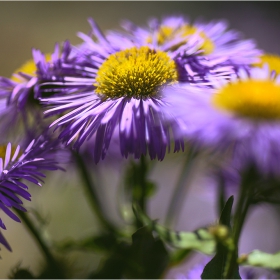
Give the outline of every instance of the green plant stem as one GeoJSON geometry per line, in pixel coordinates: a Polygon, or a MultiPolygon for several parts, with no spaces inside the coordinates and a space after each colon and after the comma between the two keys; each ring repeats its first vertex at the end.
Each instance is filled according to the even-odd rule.
{"type": "Polygon", "coordinates": [[[49,248],[43,239],[39,232],[33,224],[31,220],[25,212],[20,211],[16,209],[13,210],[20,216],[20,217],[37,242],[46,259],[47,262],[52,268],[57,270],[57,271],[61,270],[59,268],[59,266],[56,261],[49,249],[49,248]]]}
{"type": "Polygon", "coordinates": [[[193,161],[197,154],[196,148],[194,147],[190,147],[189,153],[187,154],[179,179],[177,183],[168,207],[166,216],[165,223],[167,227],[172,227],[172,224],[176,222],[175,220],[176,214],[180,213],[180,209],[182,206],[183,196],[185,200],[185,196],[186,188],[185,182],[186,180],[189,176],[192,170],[193,162],[195,161],[193,161]]]}
{"type": "MultiPolygon", "coordinates": [[[[147,178],[148,168],[146,159],[144,155],[142,155],[140,159],[139,165],[136,165],[134,169],[135,175],[133,184],[137,184],[133,187],[136,187],[140,191],[139,195],[133,197],[133,202],[136,202],[139,206],[141,210],[145,215],[147,210],[146,208],[147,200],[147,178]]],[[[137,218],[136,217],[135,224],[136,228],[141,228],[143,225],[142,221],[141,221],[137,218]]]]}
{"type": "Polygon", "coordinates": [[[232,279],[234,269],[237,264],[236,259],[237,261],[238,253],[238,246],[239,240],[244,223],[250,206],[252,203],[252,197],[254,189],[254,185],[253,183],[249,185],[242,184],[236,208],[236,210],[233,221],[233,229],[232,233],[234,246],[234,250],[233,250],[229,252],[228,261],[228,265],[225,270],[224,275],[224,279],[232,279]]]}
{"type": "Polygon", "coordinates": [[[87,168],[81,155],[74,151],[74,155],[76,159],[77,167],[80,173],[82,179],[85,192],[86,195],[85,195],[91,207],[99,221],[101,225],[102,225],[108,230],[112,232],[116,232],[116,230],[115,226],[111,224],[111,223],[104,215],[104,210],[103,210],[101,202],[99,200],[98,195],[96,191],[96,187],[93,182],[87,168]]]}
{"type": "Polygon", "coordinates": [[[139,201],[139,205],[144,214],[145,212],[146,214],[146,202],[147,186],[146,182],[147,172],[147,165],[146,160],[144,156],[141,156],[140,161],[140,168],[139,181],[140,185],[141,193],[139,201]]]}
{"type": "Polygon", "coordinates": [[[218,179],[219,180],[218,184],[217,201],[217,205],[218,215],[220,215],[221,214],[226,202],[225,199],[225,183],[224,178],[221,174],[218,179]]]}

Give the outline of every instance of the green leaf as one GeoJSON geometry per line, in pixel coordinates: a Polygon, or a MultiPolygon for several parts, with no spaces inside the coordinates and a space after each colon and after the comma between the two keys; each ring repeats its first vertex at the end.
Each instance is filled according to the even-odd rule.
{"type": "Polygon", "coordinates": [[[129,255],[130,245],[124,242],[120,242],[117,247],[113,249],[111,253],[105,260],[101,261],[97,272],[94,272],[89,275],[88,279],[119,279],[123,278],[124,272],[130,261],[127,257],[129,255]]]}
{"type": "Polygon", "coordinates": [[[273,254],[266,253],[258,250],[255,250],[250,253],[245,255],[241,255],[239,259],[238,260],[239,264],[244,265],[248,265],[256,267],[262,267],[270,269],[280,269],[280,252],[273,254]]]}
{"type": "Polygon", "coordinates": [[[136,231],[132,236],[132,244],[121,242],[113,249],[111,253],[100,265],[97,272],[92,273],[88,278],[99,279],[119,279],[125,277],[125,279],[159,279],[169,263],[169,256],[167,251],[164,246],[163,242],[159,239],[154,237],[151,231],[146,226],[136,231]]]}
{"type": "Polygon", "coordinates": [[[143,227],[136,231],[132,236],[132,244],[130,250],[130,254],[129,258],[134,261],[134,265],[129,267],[129,269],[127,269],[125,274],[127,278],[150,279],[159,279],[166,268],[169,262],[169,256],[167,251],[163,243],[159,238],[155,238],[152,233],[148,227],[143,227]]]}
{"type": "Polygon", "coordinates": [[[9,279],[35,279],[35,278],[31,272],[27,269],[17,267],[17,268],[14,269],[14,271],[12,271],[9,277],[9,279]]]}
{"type": "Polygon", "coordinates": [[[201,228],[193,232],[185,232],[173,231],[166,228],[160,225],[153,221],[143,213],[138,205],[134,203],[133,210],[138,219],[142,221],[143,224],[148,226],[150,229],[155,231],[162,240],[168,243],[172,246],[179,249],[185,249],[196,250],[205,254],[212,255],[215,251],[215,239],[213,235],[206,229],[201,228]]]}
{"type": "Polygon", "coordinates": [[[231,223],[230,225],[231,219],[231,215],[232,207],[234,199],[234,198],[232,195],[227,201],[223,209],[220,217],[219,224],[225,225],[226,226],[230,228],[231,228],[231,223]]]}
{"type": "Polygon", "coordinates": [[[180,264],[181,262],[186,260],[186,258],[190,256],[192,252],[192,250],[188,249],[179,249],[175,251],[170,255],[170,261],[169,266],[176,266],[180,264]]]}
{"type": "MultiPolygon", "coordinates": [[[[213,258],[205,267],[202,273],[201,278],[204,279],[223,279],[223,276],[225,268],[227,264],[229,254],[232,248],[229,248],[224,242],[220,242],[223,240],[218,240],[216,250],[216,254],[213,258]]],[[[228,227],[230,230],[231,226],[230,222],[231,220],[231,212],[234,199],[232,195],[227,201],[223,209],[220,217],[219,224],[228,227]]],[[[241,279],[240,275],[239,274],[238,265],[237,265],[234,271],[233,276],[234,279],[241,279]]],[[[218,227],[216,234],[219,236],[218,227]]]]}

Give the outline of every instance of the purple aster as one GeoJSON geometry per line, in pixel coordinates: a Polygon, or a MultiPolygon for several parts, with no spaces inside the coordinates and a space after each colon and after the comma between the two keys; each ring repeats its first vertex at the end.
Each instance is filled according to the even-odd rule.
{"type": "MultiPolygon", "coordinates": [[[[6,146],[0,146],[0,212],[3,212],[16,222],[20,222],[20,220],[12,210],[14,208],[24,212],[27,210],[22,206],[23,202],[22,199],[31,201],[31,196],[28,191],[28,187],[25,181],[33,183],[39,186],[43,183],[42,178],[46,177],[41,171],[64,169],[58,166],[58,162],[65,161],[63,158],[63,150],[59,150],[59,146],[58,141],[47,140],[46,136],[40,136],[37,140],[33,140],[22,154],[20,151],[20,146],[13,148],[10,143],[6,146]]],[[[0,232],[0,243],[4,245],[7,249],[11,250],[10,246],[0,232]]],[[[6,229],[4,222],[0,219],[0,228],[6,229]]]]}
{"type": "Polygon", "coordinates": [[[0,77],[0,83],[1,95],[8,97],[8,103],[16,102],[20,110],[24,107],[29,95],[37,81],[36,74],[36,68],[35,64],[32,60],[28,60],[23,66],[16,70],[10,79],[4,77],[0,77]]]}
{"type": "Polygon", "coordinates": [[[64,45],[60,57],[65,57],[63,62],[57,54],[51,65],[43,60],[44,55],[37,50],[34,50],[34,59],[37,65],[40,82],[38,94],[44,97],[48,94],[52,96],[41,99],[42,103],[49,105],[50,109],[45,112],[46,116],[60,115],[60,117],[50,125],[61,129],[60,139],[67,144],[74,142],[73,148],[79,149],[84,141],[94,137],[94,156],[96,162],[104,158],[109,147],[112,137],[118,137],[119,145],[122,156],[127,157],[132,154],[137,158],[148,153],[151,159],[163,159],[167,150],[171,148],[174,138],[174,151],[179,151],[183,146],[183,141],[177,137],[176,132],[178,124],[174,121],[170,124],[167,120],[168,113],[162,113],[165,103],[161,98],[161,90],[165,87],[178,82],[178,72],[174,58],[178,55],[177,51],[166,51],[150,44],[139,45],[127,38],[110,41],[99,29],[91,19],[92,36],[80,33],[80,37],[84,38],[85,43],[77,49],[75,55],[70,56],[72,47],[67,41],[64,45]]]}
{"type": "Polygon", "coordinates": [[[21,68],[17,69],[11,78],[0,77],[0,109],[1,123],[0,132],[5,133],[6,136],[16,125],[18,130],[20,129],[22,122],[27,133],[30,137],[34,137],[32,131],[34,131],[36,126],[39,126],[39,119],[40,119],[38,111],[36,113],[36,106],[35,102],[31,103],[33,92],[34,87],[37,82],[36,73],[36,67],[34,62],[31,60],[24,64],[21,68]],[[30,122],[30,115],[32,115],[32,118],[36,119],[36,122],[30,122]]]}
{"type": "Polygon", "coordinates": [[[252,40],[244,40],[241,33],[234,30],[228,30],[228,26],[227,22],[220,20],[206,23],[201,21],[194,21],[194,23],[184,16],[169,16],[160,20],[153,18],[148,22],[148,26],[144,28],[135,25],[129,21],[124,21],[122,25],[128,34],[113,32],[109,34],[108,38],[111,42],[117,36],[120,40],[126,36],[132,40],[136,45],[144,45],[148,42],[157,48],[167,51],[172,51],[179,71],[179,80],[185,82],[196,83],[200,82],[207,83],[207,75],[222,77],[228,77],[232,72],[236,72],[240,67],[244,68],[251,64],[259,61],[259,57],[262,52],[256,48],[256,43],[252,40]]]}
{"type": "MultiPolygon", "coordinates": [[[[0,132],[5,133],[5,135],[15,127],[17,127],[17,132],[23,126],[28,136],[29,141],[34,138],[37,133],[37,130],[43,131],[46,125],[43,122],[42,112],[37,99],[39,97],[35,94],[38,81],[36,73],[36,66],[35,61],[32,59],[23,64],[19,69],[16,69],[11,78],[0,77],[0,111],[1,121],[0,132]]],[[[49,54],[43,57],[47,61],[51,61],[51,55],[49,54]]],[[[64,57],[60,60],[63,61],[64,57]]],[[[56,58],[54,53],[54,59],[56,58]]]]}
{"type": "Polygon", "coordinates": [[[261,68],[252,68],[250,72],[247,72],[242,69],[238,72],[238,76],[233,76],[230,81],[222,80],[212,80],[213,87],[193,87],[186,85],[166,90],[166,98],[169,102],[169,112],[171,109],[174,118],[180,119],[181,123],[180,133],[184,133],[185,137],[202,145],[215,148],[219,150],[223,149],[232,159],[236,168],[240,170],[253,163],[265,174],[270,174],[279,175],[280,143],[279,145],[280,133],[280,76],[276,76],[274,72],[269,71],[268,64],[261,68]]]}

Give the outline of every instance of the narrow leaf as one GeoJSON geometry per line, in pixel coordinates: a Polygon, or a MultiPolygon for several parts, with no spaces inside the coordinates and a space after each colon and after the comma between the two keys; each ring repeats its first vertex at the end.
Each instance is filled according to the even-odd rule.
{"type": "Polygon", "coordinates": [[[146,225],[156,232],[160,238],[164,241],[168,243],[172,246],[181,249],[189,249],[198,251],[207,254],[212,255],[215,251],[215,239],[213,235],[206,229],[202,228],[192,232],[173,231],[166,228],[153,221],[143,213],[138,205],[134,203],[133,210],[138,219],[141,220],[144,225],[146,225]]]}
{"type": "Polygon", "coordinates": [[[239,264],[244,265],[248,265],[256,267],[262,267],[270,269],[280,269],[280,251],[274,254],[271,254],[263,252],[258,250],[255,250],[250,253],[249,254],[240,256],[239,261],[238,259],[239,264]]]}
{"type": "MultiPolygon", "coordinates": [[[[216,250],[216,254],[213,258],[205,267],[201,276],[202,279],[223,279],[223,274],[226,266],[229,253],[231,248],[230,248],[226,246],[222,242],[218,242],[217,245],[216,250]]],[[[231,214],[234,198],[232,195],[227,201],[222,211],[219,222],[220,225],[227,226],[230,230],[231,226],[230,222],[231,220],[231,214]]],[[[236,267],[233,274],[234,275],[234,279],[241,279],[240,274],[239,276],[238,266],[236,266],[236,267]]]]}

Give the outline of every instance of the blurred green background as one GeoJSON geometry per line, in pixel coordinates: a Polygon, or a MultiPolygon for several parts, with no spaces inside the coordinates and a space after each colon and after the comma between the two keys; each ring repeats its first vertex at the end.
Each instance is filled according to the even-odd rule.
{"type": "MultiPolygon", "coordinates": [[[[215,2],[187,1],[134,1],[120,1],[48,2],[29,2],[19,1],[17,2],[0,2],[0,76],[10,77],[14,70],[31,57],[31,48],[37,48],[45,52],[52,52],[55,42],[62,42],[67,38],[73,45],[82,42],[75,34],[79,31],[87,33],[90,29],[87,21],[87,17],[93,17],[103,31],[119,28],[119,24],[122,19],[128,19],[140,25],[145,25],[147,20],[151,17],[159,17],[170,15],[183,14],[189,16],[191,20],[200,17],[208,21],[215,19],[224,19],[228,21],[230,28],[241,31],[246,38],[254,38],[259,47],[268,52],[280,54],[280,38],[279,34],[280,20],[279,14],[280,2],[233,2],[219,1],[215,2]]],[[[95,219],[90,211],[79,184],[79,178],[69,170],[65,173],[50,173],[43,188],[30,187],[33,198],[31,203],[25,203],[26,207],[35,207],[49,217],[51,222],[48,227],[48,232],[56,241],[68,237],[81,237],[96,231],[95,219]]],[[[7,278],[9,271],[19,263],[35,272],[43,257],[23,226],[3,217],[8,229],[3,233],[13,248],[13,254],[4,249],[1,250],[0,269],[0,278],[7,278]]],[[[280,225],[274,222],[279,219],[278,210],[264,205],[252,214],[241,241],[242,253],[256,248],[271,252],[280,249],[278,234],[280,229],[280,225]]],[[[196,227],[215,221],[216,217],[213,188],[204,188],[198,174],[186,200],[185,206],[179,216],[176,230],[192,230],[196,227]]],[[[176,177],[180,169],[181,156],[169,155],[164,162],[159,163],[153,174],[153,178],[160,183],[158,193],[149,204],[150,213],[153,218],[163,219],[176,177]]],[[[111,174],[107,176],[103,192],[105,197],[109,199],[108,210],[113,218],[117,218],[115,214],[114,201],[116,190],[114,182],[118,179],[119,170],[114,167],[104,164],[99,168],[104,175],[111,174]]],[[[77,253],[69,257],[75,267],[90,270],[91,265],[98,266],[98,258],[93,254],[77,253]]],[[[185,272],[182,267],[170,272],[169,277],[173,279],[178,271],[185,272]]],[[[82,271],[77,271],[76,277],[82,276],[82,271]]]]}

